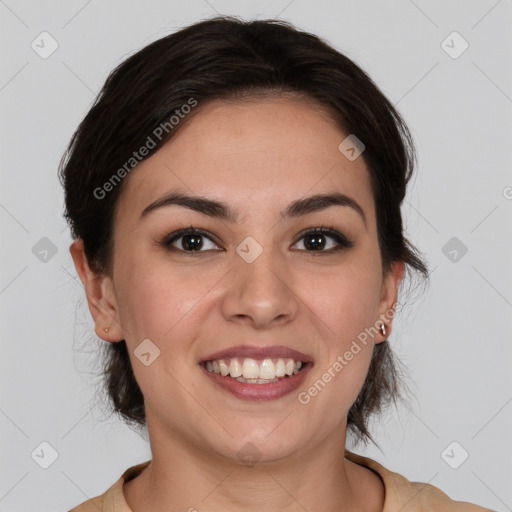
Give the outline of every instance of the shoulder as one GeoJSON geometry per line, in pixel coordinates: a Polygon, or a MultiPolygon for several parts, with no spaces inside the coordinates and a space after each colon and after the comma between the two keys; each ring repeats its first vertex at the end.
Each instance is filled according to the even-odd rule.
{"type": "Polygon", "coordinates": [[[117,481],[102,494],[86,501],[69,511],[70,512],[132,512],[125,500],[123,492],[123,484],[133,478],[149,465],[151,461],[147,461],[131,467],[127,469],[117,481]]]}
{"type": "Polygon", "coordinates": [[[106,510],[104,506],[104,497],[112,490],[110,489],[102,495],[89,500],[85,502],[70,510],[69,512],[95,512],[102,511],[106,510]]]}
{"type": "Polygon", "coordinates": [[[385,490],[385,499],[383,512],[394,512],[398,510],[402,512],[433,512],[437,511],[450,512],[493,512],[493,510],[469,503],[453,500],[438,488],[430,484],[410,481],[403,476],[387,469],[372,459],[358,455],[347,450],[344,456],[349,460],[372,470],[380,476],[384,484],[385,490]]]}

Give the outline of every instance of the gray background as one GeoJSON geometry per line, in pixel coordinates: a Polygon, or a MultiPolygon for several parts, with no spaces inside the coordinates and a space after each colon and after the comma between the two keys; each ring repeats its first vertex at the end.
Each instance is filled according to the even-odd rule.
{"type": "Polygon", "coordinates": [[[219,13],[237,14],[247,18],[281,17],[326,39],[365,69],[400,111],[413,132],[419,153],[419,167],[403,208],[408,236],[423,252],[432,270],[431,287],[398,317],[390,342],[408,369],[413,397],[408,406],[389,411],[372,431],[382,448],[356,449],[415,481],[431,482],[455,499],[478,503],[500,511],[512,510],[512,386],[511,377],[512,247],[510,233],[512,202],[511,147],[512,89],[512,4],[510,0],[349,2],[289,0],[275,1],[194,0],[189,2],[53,1],[29,2],[0,0],[3,55],[0,95],[2,122],[0,217],[2,236],[0,291],[2,322],[0,425],[3,440],[1,448],[0,511],[61,511],[104,492],[128,467],[151,457],[146,440],[108,416],[97,402],[92,323],[68,250],[70,239],[62,214],[63,195],[56,174],[58,162],[75,128],[90,107],[110,70],[139,48],[183,26],[219,13]],[[38,36],[45,30],[58,42],[58,49],[45,60],[31,48],[32,41],[48,50],[51,42],[38,36]],[[465,52],[453,59],[444,49],[459,53],[463,43],[452,36],[442,43],[455,30],[470,44],[465,52]],[[59,456],[46,470],[39,465],[50,462],[51,450],[41,442],[48,442],[59,456]],[[458,465],[465,452],[470,456],[455,470],[447,464],[458,465]],[[443,452],[454,440],[459,444],[443,452]]]}

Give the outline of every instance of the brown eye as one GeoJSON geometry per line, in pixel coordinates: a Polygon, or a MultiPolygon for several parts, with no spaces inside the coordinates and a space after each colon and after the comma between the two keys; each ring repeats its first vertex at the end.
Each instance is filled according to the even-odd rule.
{"type": "Polygon", "coordinates": [[[343,235],[337,231],[331,229],[318,228],[310,230],[303,234],[301,238],[304,249],[298,249],[303,250],[310,252],[325,252],[329,253],[352,247],[354,244],[343,235]]]}
{"type": "Polygon", "coordinates": [[[162,242],[162,245],[169,249],[174,249],[185,252],[202,252],[219,249],[218,247],[207,233],[201,230],[193,228],[189,228],[176,231],[167,236],[162,242]]]}

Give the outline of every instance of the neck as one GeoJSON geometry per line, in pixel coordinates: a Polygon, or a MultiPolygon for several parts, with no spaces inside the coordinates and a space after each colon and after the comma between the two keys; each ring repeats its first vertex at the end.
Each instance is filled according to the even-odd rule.
{"type": "Polygon", "coordinates": [[[381,512],[384,500],[384,490],[380,478],[371,471],[345,459],[345,431],[336,440],[328,439],[308,450],[303,449],[281,460],[261,460],[253,464],[242,464],[238,461],[206,453],[197,448],[197,443],[175,442],[176,436],[161,436],[149,429],[153,456],[151,464],[137,477],[125,484],[123,490],[127,503],[134,512],[181,510],[193,512],[207,509],[212,512],[238,510],[253,512],[264,510],[268,512],[277,511],[289,512],[318,510],[342,512],[356,510],[363,512],[381,512]]]}

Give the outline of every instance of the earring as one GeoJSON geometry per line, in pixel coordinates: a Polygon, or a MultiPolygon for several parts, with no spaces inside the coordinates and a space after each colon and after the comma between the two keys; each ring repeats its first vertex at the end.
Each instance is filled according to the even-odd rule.
{"type": "Polygon", "coordinates": [[[107,327],[105,327],[104,330],[105,333],[108,333],[109,332],[109,328],[107,327]]]}
{"type": "Polygon", "coordinates": [[[386,331],[387,333],[386,328],[384,322],[382,325],[381,323],[380,330],[383,336],[386,336],[386,331]]]}

